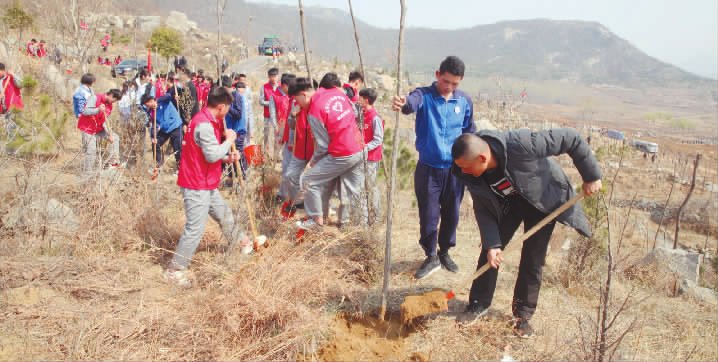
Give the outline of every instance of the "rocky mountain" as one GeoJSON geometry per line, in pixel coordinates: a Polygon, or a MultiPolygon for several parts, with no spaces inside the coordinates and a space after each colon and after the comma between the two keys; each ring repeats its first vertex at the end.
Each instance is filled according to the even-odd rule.
{"type": "MultiPolygon", "coordinates": [[[[441,30],[421,28],[407,28],[405,47],[405,63],[411,72],[428,72],[433,70],[446,55],[455,54],[465,60],[470,75],[481,76],[500,74],[508,77],[538,80],[565,80],[590,84],[610,84],[630,87],[683,85],[706,80],[649,56],[599,23],[579,21],[536,20],[509,21],[457,30],[441,30]]],[[[228,2],[224,17],[224,30],[248,39],[249,45],[259,42],[264,34],[278,35],[287,43],[301,48],[298,8],[271,4],[248,3],[242,0],[228,2]]],[[[342,61],[358,59],[354,43],[351,19],[346,11],[314,7],[308,7],[305,11],[310,50],[321,58],[342,61]]],[[[139,9],[158,14],[167,14],[171,9],[184,12],[206,30],[216,29],[216,8],[211,1],[179,0],[155,0],[151,1],[123,0],[121,5],[129,9],[139,9]]],[[[390,66],[395,63],[397,33],[396,29],[382,29],[371,26],[359,20],[358,25],[365,62],[371,65],[390,66]]]]}

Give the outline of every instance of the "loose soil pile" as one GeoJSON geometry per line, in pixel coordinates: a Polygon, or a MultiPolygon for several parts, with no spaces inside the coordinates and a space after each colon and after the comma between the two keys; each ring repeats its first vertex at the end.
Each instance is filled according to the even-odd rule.
{"type": "Polygon", "coordinates": [[[446,291],[439,289],[435,289],[427,293],[420,295],[413,295],[407,296],[401,306],[401,320],[404,325],[408,325],[417,318],[448,310],[448,303],[446,295],[446,291]]]}

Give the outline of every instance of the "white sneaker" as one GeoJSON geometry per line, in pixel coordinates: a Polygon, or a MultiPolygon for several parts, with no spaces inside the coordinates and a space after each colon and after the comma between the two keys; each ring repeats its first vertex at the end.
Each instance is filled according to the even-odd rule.
{"type": "Polygon", "coordinates": [[[180,287],[185,288],[191,288],[191,282],[188,277],[188,271],[184,270],[175,270],[167,269],[164,273],[164,278],[168,281],[180,287]]]}
{"type": "Polygon", "coordinates": [[[315,230],[321,228],[322,226],[316,223],[313,218],[308,218],[308,219],[301,221],[297,221],[295,225],[299,228],[305,230],[315,230]]]}

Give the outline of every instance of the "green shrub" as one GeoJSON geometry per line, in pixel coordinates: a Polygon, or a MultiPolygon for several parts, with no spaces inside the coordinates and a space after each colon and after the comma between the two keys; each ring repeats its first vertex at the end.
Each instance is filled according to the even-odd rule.
{"type": "MultiPolygon", "coordinates": [[[[397,187],[400,189],[406,189],[413,185],[413,176],[417,161],[414,153],[400,138],[399,143],[399,151],[397,159],[397,187]]],[[[390,171],[392,155],[393,135],[393,129],[385,129],[383,149],[383,161],[386,165],[386,169],[390,171]]],[[[379,177],[388,177],[384,173],[384,169],[382,168],[379,173],[379,177]]]]}
{"type": "Polygon", "coordinates": [[[70,117],[67,112],[57,113],[50,97],[46,95],[42,95],[37,99],[29,98],[24,110],[15,112],[14,117],[15,127],[8,135],[7,133],[2,136],[7,143],[6,148],[11,152],[23,157],[34,156],[47,156],[57,153],[59,143],[64,133],[68,121],[70,117]]]}

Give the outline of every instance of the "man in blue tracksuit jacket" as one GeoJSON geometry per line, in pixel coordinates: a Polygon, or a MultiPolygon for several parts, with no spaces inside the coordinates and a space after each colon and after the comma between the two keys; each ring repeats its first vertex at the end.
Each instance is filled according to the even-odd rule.
{"type": "Polygon", "coordinates": [[[182,118],[172,102],[172,98],[170,94],[165,94],[157,99],[153,95],[146,94],[141,97],[141,107],[147,114],[149,122],[150,134],[153,143],[156,143],[157,150],[156,155],[156,165],[157,169],[161,168],[164,160],[163,152],[161,152],[161,147],[169,140],[173,148],[173,152],[178,169],[179,168],[181,156],[182,138],[182,118]],[[152,123],[153,112],[156,112],[156,124],[157,128],[156,132],[152,128],[152,123]]]}
{"type": "Polygon", "coordinates": [[[457,272],[458,268],[449,255],[449,249],[456,245],[456,230],[458,223],[460,206],[464,193],[464,183],[450,172],[452,164],[451,149],[454,142],[462,133],[474,132],[473,105],[470,96],[457,88],[464,75],[465,66],[462,60],[454,56],[449,56],[441,64],[436,74],[436,80],[431,86],[416,88],[406,97],[394,96],[393,109],[408,115],[415,112],[416,147],[419,153],[419,161],[416,168],[414,181],[419,210],[420,226],[420,243],[427,257],[415,274],[416,279],[420,279],[443,267],[452,272],[457,272]]]}
{"type": "MultiPolygon", "coordinates": [[[[228,76],[223,76],[221,81],[222,86],[232,93],[233,101],[230,107],[229,111],[225,117],[225,123],[227,128],[236,132],[237,136],[235,143],[236,148],[240,154],[240,166],[242,170],[242,175],[246,180],[246,173],[248,166],[245,158],[243,154],[247,133],[247,112],[244,111],[244,100],[239,90],[232,88],[231,80],[228,76]]],[[[223,165],[230,168],[232,174],[237,175],[238,173],[234,166],[229,164],[223,165]]]]}

